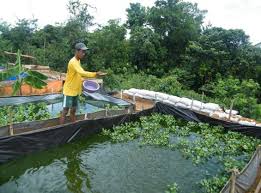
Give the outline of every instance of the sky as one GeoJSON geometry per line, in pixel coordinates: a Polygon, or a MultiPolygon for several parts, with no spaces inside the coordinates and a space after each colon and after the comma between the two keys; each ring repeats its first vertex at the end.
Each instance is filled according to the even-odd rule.
{"type": "MultiPolygon", "coordinates": [[[[204,21],[207,24],[212,24],[212,26],[222,27],[226,29],[243,29],[250,37],[250,41],[254,44],[261,42],[261,27],[259,19],[261,19],[261,0],[190,0],[190,2],[197,3],[200,9],[209,10],[204,21]]],[[[0,19],[12,24],[15,24],[18,18],[38,19],[38,25],[42,27],[47,24],[55,24],[56,22],[60,23],[66,21],[69,17],[66,5],[69,0],[0,0],[0,19]]],[[[97,8],[92,10],[92,14],[95,18],[95,22],[99,24],[105,25],[108,20],[119,18],[124,22],[126,19],[126,8],[128,8],[130,3],[138,2],[145,6],[151,6],[154,4],[154,0],[81,0],[81,1],[89,4],[97,8]]]]}

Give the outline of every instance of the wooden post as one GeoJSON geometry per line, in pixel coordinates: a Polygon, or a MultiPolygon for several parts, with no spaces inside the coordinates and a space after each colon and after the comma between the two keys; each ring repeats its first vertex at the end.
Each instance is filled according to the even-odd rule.
{"type": "Polygon", "coordinates": [[[202,92],[201,102],[203,103],[204,101],[204,92],[202,92]]]}
{"type": "Polygon", "coordinates": [[[108,108],[106,106],[105,111],[105,117],[109,116],[108,115],[108,108]]]}
{"type": "Polygon", "coordinates": [[[9,135],[12,135],[10,136],[14,135],[13,124],[13,119],[12,121],[13,117],[13,113],[11,107],[11,106],[8,107],[9,115],[9,125],[10,123],[9,128],[9,135]]]}
{"type": "Polygon", "coordinates": [[[232,112],[234,100],[234,98],[231,102],[229,114],[229,120],[230,120],[232,112]]]}
{"type": "Polygon", "coordinates": [[[120,95],[121,100],[123,97],[123,90],[121,88],[120,95]]]}
{"type": "Polygon", "coordinates": [[[136,104],[136,94],[134,94],[133,97],[133,103],[136,104]]]}
{"type": "Polygon", "coordinates": [[[9,129],[9,135],[12,136],[14,135],[13,124],[10,124],[9,129]]]}
{"type": "Polygon", "coordinates": [[[203,108],[204,98],[204,92],[202,92],[201,103],[201,110],[203,108]]]}

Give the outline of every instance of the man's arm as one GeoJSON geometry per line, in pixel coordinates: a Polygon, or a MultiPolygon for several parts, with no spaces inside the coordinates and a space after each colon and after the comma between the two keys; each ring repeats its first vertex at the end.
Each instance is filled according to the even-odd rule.
{"type": "Polygon", "coordinates": [[[83,70],[83,68],[79,65],[72,65],[76,72],[80,74],[81,76],[89,78],[93,78],[96,77],[97,73],[95,72],[90,72],[83,70]]]}

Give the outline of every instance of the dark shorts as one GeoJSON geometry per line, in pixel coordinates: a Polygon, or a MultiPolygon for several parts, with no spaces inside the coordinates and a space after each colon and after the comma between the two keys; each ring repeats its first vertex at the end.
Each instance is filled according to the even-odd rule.
{"type": "Polygon", "coordinates": [[[67,107],[69,108],[73,107],[77,108],[78,104],[78,100],[79,98],[78,94],[77,96],[68,96],[64,95],[63,98],[63,107],[67,107]]]}

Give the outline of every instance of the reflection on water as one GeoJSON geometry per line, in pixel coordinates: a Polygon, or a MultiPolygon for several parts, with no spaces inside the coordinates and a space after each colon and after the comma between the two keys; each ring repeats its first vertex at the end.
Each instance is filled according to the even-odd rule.
{"type": "Polygon", "coordinates": [[[154,193],[165,192],[167,185],[176,182],[179,186],[182,193],[201,192],[198,182],[208,174],[213,174],[217,173],[217,165],[212,161],[200,166],[193,166],[191,160],[184,159],[178,151],[174,151],[166,148],[150,146],[140,146],[138,140],[131,142],[114,144],[104,137],[98,136],[94,136],[89,138],[83,139],[77,143],[67,144],[61,147],[47,151],[30,155],[15,161],[0,166],[0,192],[7,193],[20,192],[24,193],[33,192],[74,192],[125,193],[154,193]]]}

